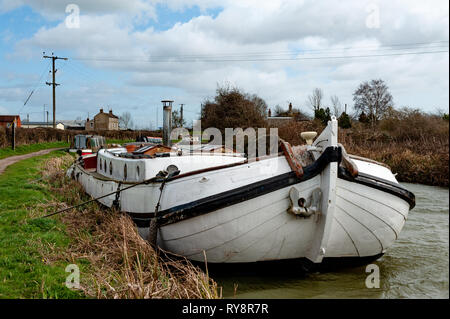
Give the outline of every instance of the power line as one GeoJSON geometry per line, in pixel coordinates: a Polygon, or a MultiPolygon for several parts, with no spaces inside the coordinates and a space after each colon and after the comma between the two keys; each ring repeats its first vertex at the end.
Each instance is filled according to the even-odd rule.
{"type": "Polygon", "coordinates": [[[404,52],[376,54],[371,54],[343,55],[339,56],[335,55],[331,56],[322,56],[318,57],[312,56],[280,57],[270,58],[244,58],[232,59],[234,58],[222,59],[213,58],[201,59],[194,58],[186,59],[151,59],[145,60],[129,59],[125,59],[95,58],[75,58],[73,59],[92,61],[117,62],[162,63],[181,63],[204,62],[253,62],[276,61],[287,61],[304,60],[337,59],[367,58],[372,57],[400,56],[405,55],[418,55],[427,54],[448,53],[448,50],[437,50],[433,51],[404,52]]]}
{"type": "Polygon", "coordinates": [[[98,57],[76,57],[72,59],[79,60],[114,62],[128,61],[151,62],[193,62],[194,59],[202,59],[207,62],[226,61],[234,60],[238,61],[245,60],[245,61],[262,60],[261,56],[269,57],[286,56],[284,55],[292,56],[288,59],[294,59],[293,55],[308,53],[312,55],[315,54],[337,52],[344,50],[352,50],[352,54],[356,51],[370,52],[395,51],[426,50],[444,48],[448,48],[448,41],[437,41],[433,42],[409,43],[384,45],[380,46],[358,46],[337,48],[317,49],[300,49],[285,51],[259,52],[248,53],[208,54],[186,55],[155,55],[143,56],[111,57],[106,56],[98,57]],[[235,59],[237,58],[248,58],[246,59],[235,59]]]}
{"type": "Polygon", "coordinates": [[[50,61],[44,68],[40,76],[39,77],[38,81],[36,82],[34,86],[30,86],[30,88],[33,87],[33,88],[30,92],[30,93],[26,99],[23,105],[19,111],[19,113],[21,112],[30,99],[33,94],[34,93],[36,92],[39,86],[40,83],[41,85],[41,80],[42,80],[44,75],[50,64],[50,61]]]}
{"type": "MultiPolygon", "coordinates": [[[[127,56],[126,59],[135,58],[188,58],[213,57],[245,56],[265,55],[291,54],[299,54],[305,52],[331,52],[341,50],[346,50],[353,49],[351,50],[368,49],[375,49],[375,51],[393,50],[416,49],[423,49],[432,48],[447,47],[449,41],[435,41],[437,42],[432,42],[393,44],[377,46],[376,45],[364,46],[342,47],[322,49],[295,49],[284,51],[276,51],[236,53],[212,54],[179,55],[165,55],[133,56],[127,56]],[[445,45],[442,43],[448,43],[445,45]]],[[[81,57],[73,58],[79,60],[95,58],[109,59],[113,60],[118,59],[124,59],[126,58],[116,57],[110,57],[106,56],[100,57],[91,57],[87,56],[85,57],[81,57]]]]}

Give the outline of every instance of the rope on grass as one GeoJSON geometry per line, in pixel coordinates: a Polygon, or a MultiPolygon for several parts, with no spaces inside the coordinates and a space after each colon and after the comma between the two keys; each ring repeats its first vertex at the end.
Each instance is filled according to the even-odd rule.
{"type": "Polygon", "coordinates": [[[166,178],[158,174],[158,175],[154,177],[132,185],[126,187],[96,198],[91,199],[87,201],[81,203],[61,210],[42,216],[34,218],[31,220],[38,219],[47,218],[73,209],[79,207],[83,206],[94,201],[116,194],[116,195],[121,192],[128,189],[132,188],[136,186],[150,183],[155,182],[164,182],[168,177],[172,177],[173,176],[169,176],[166,178]]]}

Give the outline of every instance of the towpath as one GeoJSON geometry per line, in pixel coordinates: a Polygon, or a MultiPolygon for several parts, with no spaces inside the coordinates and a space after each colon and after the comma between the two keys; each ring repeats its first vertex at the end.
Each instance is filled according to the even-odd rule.
{"type": "Polygon", "coordinates": [[[30,158],[36,156],[44,155],[49,153],[55,150],[58,150],[62,148],[51,148],[53,149],[49,149],[41,150],[36,152],[20,155],[12,156],[2,159],[0,159],[0,176],[8,166],[22,160],[30,158]]]}

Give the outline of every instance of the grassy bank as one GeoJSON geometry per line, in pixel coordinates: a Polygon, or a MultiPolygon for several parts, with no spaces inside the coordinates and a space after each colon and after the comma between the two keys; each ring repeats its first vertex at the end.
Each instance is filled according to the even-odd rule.
{"type": "Polygon", "coordinates": [[[0,281],[0,298],[78,298],[82,297],[105,298],[218,298],[217,286],[206,274],[185,260],[174,260],[156,253],[138,234],[136,228],[128,216],[111,210],[102,208],[94,203],[61,215],[45,219],[30,219],[53,211],[58,208],[64,208],[88,199],[77,183],[66,178],[64,174],[66,168],[73,161],[73,157],[62,152],[54,152],[45,156],[28,159],[10,166],[0,177],[0,281]],[[80,269],[80,290],[71,290],[65,287],[66,276],[65,267],[70,264],[76,264],[80,269]]]}
{"type": "MultiPolygon", "coordinates": [[[[373,127],[356,121],[352,123],[352,127],[347,129],[339,129],[339,142],[343,144],[348,153],[366,157],[382,162],[390,166],[393,172],[398,174],[397,178],[400,182],[419,183],[428,185],[449,187],[449,122],[437,116],[424,114],[417,111],[409,110],[386,119],[382,120],[373,127]]],[[[324,127],[319,121],[306,121],[304,122],[293,122],[279,129],[279,136],[294,145],[305,143],[300,137],[300,132],[313,130],[320,133],[324,127]]]]}
{"type": "Polygon", "coordinates": [[[133,142],[136,140],[130,139],[106,139],[106,143],[109,144],[119,144],[121,145],[127,143],[133,142]]]}
{"type": "Polygon", "coordinates": [[[70,143],[64,142],[44,142],[46,143],[41,143],[26,145],[21,145],[16,147],[15,150],[12,150],[11,147],[3,148],[0,149],[0,159],[11,156],[17,155],[21,155],[30,153],[38,151],[45,149],[56,148],[61,148],[68,147],[70,143]]]}
{"type": "Polygon", "coordinates": [[[41,251],[43,247],[56,247],[67,248],[70,240],[65,232],[65,228],[63,224],[54,219],[38,220],[30,220],[32,211],[47,201],[51,195],[48,189],[35,181],[41,177],[39,167],[43,161],[53,156],[62,156],[61,152],[36,158],[31,158],[17,163],[8,167],[0,177],[0,298],[67,298],[82,297],[83,295],[78,292],[67,289],[63,284],[67,275],[65,271],[66,263],[58,262],[49,264],[47,260],[42,256],[41,251]]]}

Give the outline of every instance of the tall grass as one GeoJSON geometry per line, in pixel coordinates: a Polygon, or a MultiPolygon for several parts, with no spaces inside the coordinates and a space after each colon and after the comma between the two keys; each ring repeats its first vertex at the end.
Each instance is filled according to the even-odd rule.
{"type": "MultiPolygon", "coordinates": [[[[43,251],[45,257],[57,260],[61,259],[75,263],[88,263],[81,275],[81,288],[87,296],[100,298],[219,298],[218,288],[216,283],[200,269],[194,266],[186,259],[175,259],[161,251],[156,251],[138,234],[136,226],[128,216],[113,210],[105,208],[95,203],[79,209],[69,212],[60,217],[66,226],[66,230],[72,240],[67,251],[43,251]]],[[[43,177],[53,193],[58,193],[60,198],[66,198],[60,207],[67,207],[81,202],[87,199],[82,188],[77,182],[67,179],[64,175],[65,168],[74,160],[68,155],[62,158],[53,158],[47,161],[43,170],[43,177]]]]}

